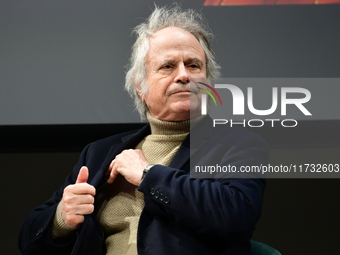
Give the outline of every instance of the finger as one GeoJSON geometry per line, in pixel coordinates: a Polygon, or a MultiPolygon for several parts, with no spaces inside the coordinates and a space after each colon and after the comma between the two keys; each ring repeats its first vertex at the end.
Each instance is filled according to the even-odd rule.
{"type": "Polygon", "coordinates": [[[89,174],[88,169],[86,166],[82,166],[80,170],[77,177],[76,184],[81,183],[86,183],[88,179],[89,174]]]}
{"type": "Polygon", "coordinates": [[[65,213],[63,214],[62,212],[62,218],[66,226],[71,229],[77,229],[81,223],[82,224],[84,221],[84,216],[82,215],[71,214],[65,213]]]}
{"type": "Polygon", "coordinates": [[[112,160],[106,172],[105,171],[105,176],[111,175],[110,174],[111,172],[115,163],[115,159],[113,160],[112,160]]]}
{"type": "Polygon", "coordinates": [[[118,174],[119,174],[117,170],[113,169],[112,168],[108,181],[107,179],[107,183],[111,184],[112,183],[113,183],[118,174]]]}
{"type": "Polygon", "coordinates": [[[109,168],[109,170],[112,169],[116,161],[115,160],[115,159],[111,161],[109,168]]]}
{"type": "Polygon", "coordinates": [[[91,214],[94,210],[94,205],[92,204],[81,204],[83,205],[78,205],[74,210],[72,213],[72,214],[79,215],[84,215],[91,214]]]}
{"type": "Polygon", "coordinates": [[[74,208],[72,207],[76,207],[80,205],[93,204],[94,204],[94,196],[93,196],[90,194],[84,194],[80,195],[77,195],[69,197],[64,200],[65,205],[74,208]]]}
{"type": "Polygon", "coordinates": [[[94,196],[96,192],[96,191],[95,187],[87,183],[77,183],[79,184],[71,185],[67,186],[64,190],[64,196],[67,197],[74,197],[74,195],[84,195],[88,194],[94,196]]]}
{"type": "Polygon", "coordinates": [[[93,196],[89,194],[80,196],[79,197],[78,205],[93,204],[94,204],[94,196],[93,196]]]}

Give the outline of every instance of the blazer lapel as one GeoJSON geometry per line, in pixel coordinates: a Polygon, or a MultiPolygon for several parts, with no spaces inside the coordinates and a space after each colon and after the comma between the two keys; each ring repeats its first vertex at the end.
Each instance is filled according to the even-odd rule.
{"type": "Polygon", "coordinates": [[[188,161],[190,157],[190,133],[185,139],[180,147],[176,153],[169,166],[169,167],[183,169],[183,167],[188,161]]]}
{"type": "Polygon", "coordinates": [[[90,184],[96,187],[97,187],[101,186],[102,182],[106,184],[106,182],[105,178],[103,178],[111,162],[117,154],[121,153],[123,150],[128,149],[135,148],[142,139],[149,134],[150,134],[150,127],[149,125],[145,125],[144,127],[135,133],[127,135],[128,136],[123,136],[120,141],[112,145],[105,159],[102,164],[97,173],[90,182],[90,184]]]}
{"type": "Polygon", "coordinates": [[[212,130],[211,128],[212,124],[212,120],[208,115],[195,127],[193,129],[183,142],[173,159],[169,166],[170,167],[177,168],[189,171],[189,168],[182,169],[186,165],[184,164],[190,163],[190,159],[195,152],[205,144],[211,136],[212,130]]]}

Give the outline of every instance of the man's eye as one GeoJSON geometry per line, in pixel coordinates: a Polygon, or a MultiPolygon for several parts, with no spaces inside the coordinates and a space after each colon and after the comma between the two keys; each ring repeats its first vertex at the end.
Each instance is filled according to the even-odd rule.
{"type": "Polygon", "coordinates": [[[192,64],[188,66],[191,68],[199,68],[199,66],[195,64],[192,64]]]}
{"type": "Polygon", "coordinates": [[[170,69],[171,67],[171,65],[166,65],[161,68],[165,69],[170,69]]]}

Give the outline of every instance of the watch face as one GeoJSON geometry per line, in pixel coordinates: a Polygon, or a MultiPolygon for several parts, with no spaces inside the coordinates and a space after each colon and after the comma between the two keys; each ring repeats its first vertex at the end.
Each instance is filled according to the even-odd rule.
{"type": "Polygon", "coordinates": [[[146,171],[151,170],[149,169],[155,165],[149,164],[145,167],[145,170],[148,170],[146,171]]]}

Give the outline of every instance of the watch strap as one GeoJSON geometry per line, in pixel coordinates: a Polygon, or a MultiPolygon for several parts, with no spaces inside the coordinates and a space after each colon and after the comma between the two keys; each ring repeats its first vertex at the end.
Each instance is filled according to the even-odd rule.
{"type": "Polygon", "coordinates": [[[141,181],[143,181],[143,180],[150,169],[150,168],[154,166],[153,164],[149,164],[144,167],[142,176],[141,181]]]}

